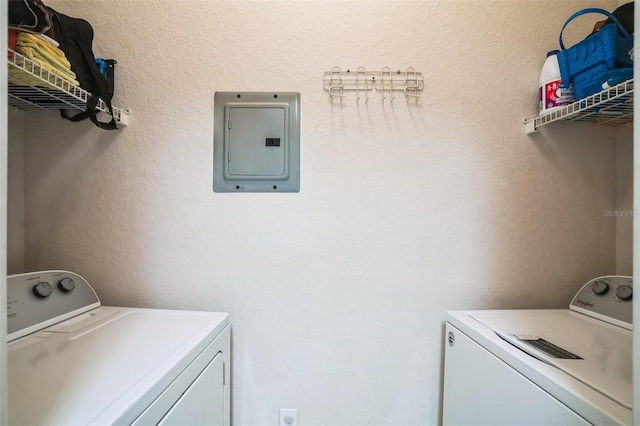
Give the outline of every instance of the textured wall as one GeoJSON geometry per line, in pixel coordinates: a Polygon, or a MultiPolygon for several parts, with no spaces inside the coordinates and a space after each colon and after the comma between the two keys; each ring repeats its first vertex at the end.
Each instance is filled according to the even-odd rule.
{"type": "MultiPolygon", "coordinates": [[[[632,266],[633,262],[633,202],[633,126],[625,126],[618,129],[617,150],[617,180],[616,213],[615,217],[616,223],[616,274],[623,275],[632,275],[633,270],[632,266]]],[[[619,0],[619,6],[629,2],[626,0],[619,0]]]]}
{"type": "Polygon", "coordinates": [[[25,113],[13,110],[8,115],[8,192],[7,196],[9,201],[7,208],[7,270],[8,274],[24,272],[25,267],[24,260],[24,250],[25,246],[24,237],[24,125],[25,113]]]}
{"type": "MultiPolygon", "coordinates": [[[[118,132],[103,132],[86,123],[64,123],[55,113],[36,113],[29,118],[42,125],[25,127],[25,225],[27,269],[68,268],[87,277],[106,304],[230,311],[233,325],[233,420],[240,425],[275,425],[279,407],[299,407],[301,425],[434,424],[439,419],[443,325],[446,310],[464,308],[565,307],[578,287],[593,276],[610,273],[615,268],[615,222],[602,213],[616,204],[616,131],[585,125],[556,125],[528,138],[520,121],[536,110],[538,76],[546,51],[556,47],[559,29],[573,10],[592,5],[613,9],[618,1],[321,2],[49,1],[58,10],[88,19],[96,29],[95,53],[118,59],[116,104],[134,109],[131,127],[118,132]],[[213,92],[232,91],[300,91],[302,103],[300,194],[218,194],[212,192],[213,92]],[[322,88],[322,73],[335,65],[373,69],[414,67],[425,74],[426,88],[418,105],[408,104],[399,93],[392,104],[373,94],[367,106],[350,97],[332,103],[322,88]]],[[[576,24],[566,36],[577,38],[592,24],[576,24]]]]}
{"type": "Polygon", "coordinates": [[[633,219],[633,127],[629,126],[618,129],[617,154],[617,181],[616,214],[614,218],[616,221],[616,273],[622,275],[632,275],[633,219]]]}

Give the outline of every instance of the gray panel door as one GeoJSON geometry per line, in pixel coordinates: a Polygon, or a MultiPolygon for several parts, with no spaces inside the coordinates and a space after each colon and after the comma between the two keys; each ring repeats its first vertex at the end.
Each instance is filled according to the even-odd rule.
{"type": "Polygon", "coordinates": [[[240,107],[230,109],[228,126],[229,137],[228,153],[227,157],[228,165],[228,174],[233,175],[260,176],[282,176],[285,172],[285,111],[281,108],[248,108],[240,107]],[[271,146],[267,144],[267,139],[279,139],[279,146],[271,146]]]}

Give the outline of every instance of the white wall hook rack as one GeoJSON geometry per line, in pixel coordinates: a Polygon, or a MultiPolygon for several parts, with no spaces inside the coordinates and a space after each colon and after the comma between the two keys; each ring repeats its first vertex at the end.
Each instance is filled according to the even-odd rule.
{"type": "Polygon", "coordinates": [[[383,102],[387,99],[392,102],[395,97],[394,92],[401,91],[405,93],[405,99],[419,99],[424,88],[424,81],[422,73],[415,71],[414,67],[409,67],[404,71],[399,70],[394,71],[388,67],[384,67],[379,71],[368,71],[362,65],[354,70],[350,69],[343,70],[336,66],[329,71],[326,71],[323,76],[323,89],[329,93],[331,98],[345,98],[345,91],[355,92],[357,102],[363,98],[367,103],[370,98],[370,92],[375,91],[379,92],[383,102]]]}

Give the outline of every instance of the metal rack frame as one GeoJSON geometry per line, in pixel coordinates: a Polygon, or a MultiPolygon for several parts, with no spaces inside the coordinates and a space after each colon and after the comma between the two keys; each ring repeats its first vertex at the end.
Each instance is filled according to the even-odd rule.
{"type": "Polygon", "coordinates": [[[585,121],[603,125],[616,126],[632,122],[633,116],[634,80],[630,79],[611,88],[602,91],[560,109],[538,117],[523,120],[525,127],[525,132],[529,134],[537,132],[540,127],[558,121],[585,121]]]}
{"type": "MultiPolygon", "coordinates": [[[[40,109],[45,110],[74,110],[85,111],[87,101],[92,94],[73,84],[55,72],[49,71],[12,49],[8,49],[8,63],[10,68],[16,69],[32,79],[37,79],[42,84],[34,85],[21,85],[9,82],[8,87],[8,102],[10,106],[22,110],[40,109]]],[[[112,106],[113,116],[118,125],[122,127],[127,126],[131,110],[119,108],[112,106]]],[[[106,103],[99,98],[97,109],[105,113],[109,114],[106,103]]]]}
{"type": "Polygon", "coordinates": [[[394,91],[403,91],[407,100],[414,99],[417,101],[420,97],[420,93],[424,88],[424,81],[422,73],[415,71],[413,67],[409,67],[404,71],[398,70],[393,72],[389,67],[385,67],[380,71],[367,71],[364,67],[360,66],[353,71],[350,68],[345,71],[336,66],[329,71],[326,71],[323,76],[323,89],[328,92],[331,98],[346,98],[345,91],[355,92],[357,100],[364,96],[365,101],[369,101],[369,93],[374,90],[378,91],[382,96],[382,101],[388,98],[392,101],[395,98],[394,91]]]}

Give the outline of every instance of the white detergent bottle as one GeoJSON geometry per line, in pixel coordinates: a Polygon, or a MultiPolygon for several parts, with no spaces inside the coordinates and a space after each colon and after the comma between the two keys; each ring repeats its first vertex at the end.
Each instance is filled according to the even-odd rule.
{"type": "Polygon", "coordinates": [[[544,64],[540,75],[539,98],[539,114],[542,115],[555,111],[576,101],[574,92],[572,86],[566,87],[562,84],[560,71],[557,58],[558,50],[554,50],[547,53],[547,58],[544,64]]]}

